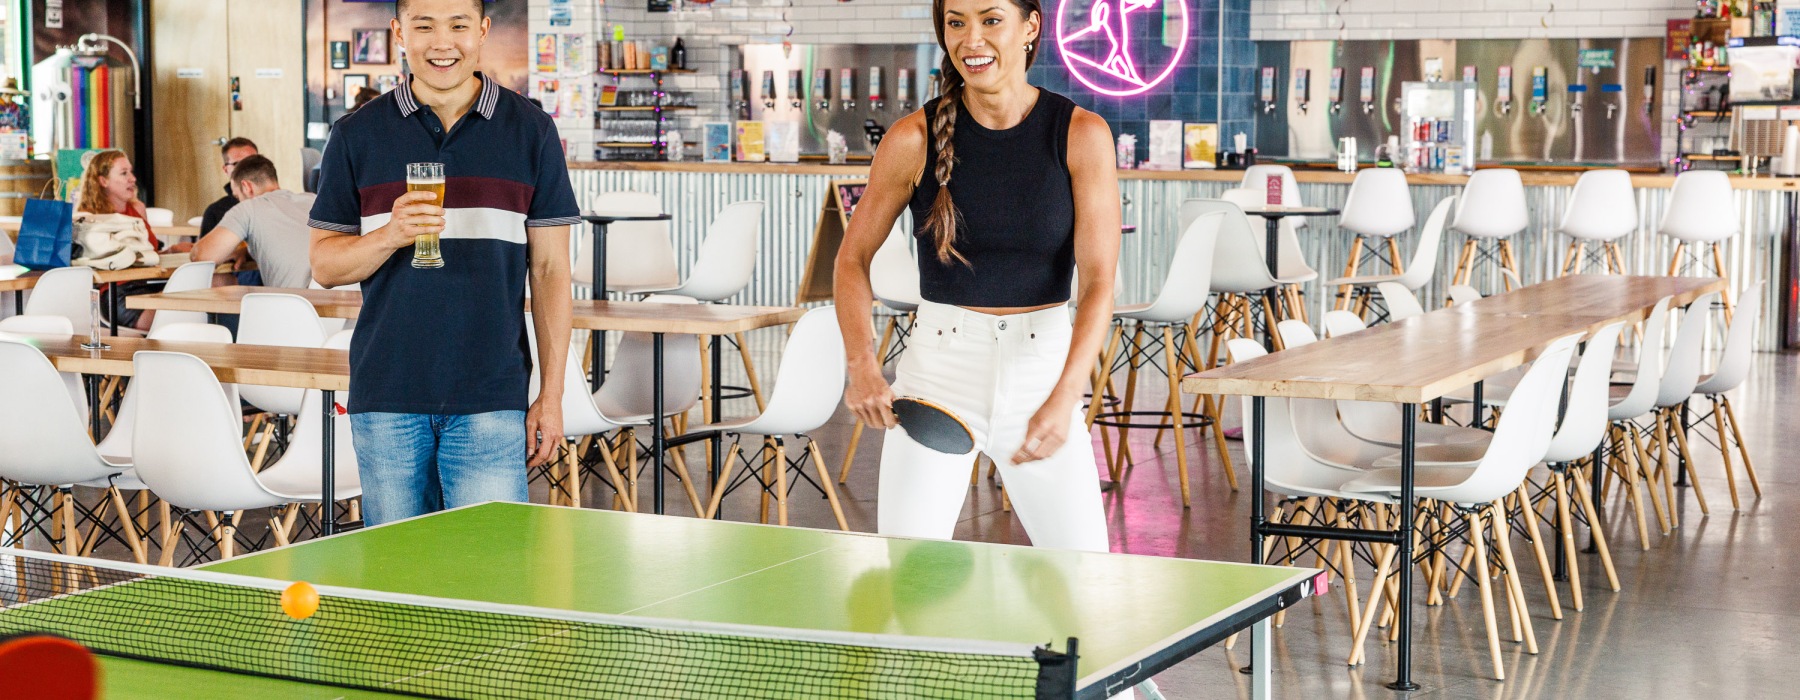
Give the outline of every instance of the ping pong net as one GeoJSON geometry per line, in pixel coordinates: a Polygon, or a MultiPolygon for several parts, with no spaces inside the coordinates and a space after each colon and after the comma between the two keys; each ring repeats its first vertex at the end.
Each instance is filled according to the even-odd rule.
{"type": "Polygon", "coordinates": [[[43,633],[65,636],[101,655],[325,685],[425,697],[526,697],[559,698],[636,697],[1070,697],[1074,694],[1075,656],[1026,645],[722,624],[597,614],[322,586],[317,614],[301,621],[284,614],[279,597],[290,582],[193,570],[179,570],[0,548],[0,635],[43,633]]]}

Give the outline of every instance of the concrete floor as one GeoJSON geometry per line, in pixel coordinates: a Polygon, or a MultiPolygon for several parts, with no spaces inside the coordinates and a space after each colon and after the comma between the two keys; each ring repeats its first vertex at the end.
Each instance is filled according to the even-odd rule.
{"type": "MultiPolygon", "coordinates": [[[[1800,383],[1800,355],[1760,354],[1749,384],[1733,395],[1765,492],[1758,500],[1743,483],[1744,510],[1732,512],[1717,451],[1696,442],[1695,461],[1713,513],[1703,517],[1690,493],[1680,493],[1681,526],[1666,537],[1653,533],[1649,551],[1639,551],[1633,522],[1611,503],[1607,526],[1623,590],[1611,593],[1592,556],[1582,555],[1586,611],[1574,612],[1564,594],[1565,620],[1551,620],[1539,576],[1520,540],[1515,539],[1541,652],[1534,656],[1503,640],[1508,680],[1492,681],[1478,598],[1472,587],[1443,607],[1416,606],[1415,679],[1424,689],[1400,694],[1383,687],[1395,674],[1395,646],[1371,639],[1363,666],[1347,667],[1348,629],[1341,589],[1297,605],[1274,635],[1276,697],[1589,698],[1800,697],[1800,666],[1785,656],[1800,640],[1800,608],[1788,602],[1800,597],[1800,560],[1779,553],[1800,540],[1800,475],[1787,468],[1785,449],[1800,433],[1799,402],[1790,390],[1800,383]]],[[[1213,451],[1190,446],[1193,507],[1181,508],[1170,440],[1158,452],[1146,432],[1132,437],[1138,461],[1122,489],[1105,495],[1114,551],[1246,562],[1248,551],[1248,475],[1239,441],[1229,443],[1245,491],[1230,491],[1213,451]]],[[[1213,648],[1164,672],[1156,680],[1169,698],[1224,698],[1248,696],[1248,676],[1233,671],[1248,661],[1246,645],[1234,651],[1213,648]]],[[[971,488],[956,538],[1027,545],[1029,538],[1003,505],[999,488],[985,479],[971,488]]],[[[874,531],[880,433],[868,431],[840,495],[852,530],[874,531]]],[[[809,527],[835,527],[825,500],[802,483],[791,505],[791,523],[809,527]]],[[[853,421],[843,409],[816,436],[834,473],[844,456],[853,421]]],[[[782,335],[762,330],[750,339],[767,387],[774,383],[782,335]]],[[[725,499],[727,518],[755,519],[757,498],[748,488],[725,499]]],[[[671,483],[668,510],[682,517],[691,514],[684,495],[671,483]]],[[[611,493],[589,482],[588,504],[605,503],[611,493]]],[[[1152,380],[1139,391],[1147,406],[1160,403],[1152,380]]],[[[754,409],[745,399],[728,405],[731,415],[754,409]]],[[[703,453],[693,448],[694,475],[702,477],[703,453]]],[[[1358,573],[1365,589],[1372,574],[1365,565],[1358,573]]],[[[727,380],[742,380],[734,361],[727,380]]],[[[102,555],[123,556],[114,546],[102,555]]]]}

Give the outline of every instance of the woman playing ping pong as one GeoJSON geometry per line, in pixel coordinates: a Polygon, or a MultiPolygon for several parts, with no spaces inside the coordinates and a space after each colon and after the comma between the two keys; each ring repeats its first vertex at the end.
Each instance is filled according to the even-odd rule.
{"type": "MultiPolygon", "coordinates": [[[[873,160],[871,178],[835,263],[835,293],[850,369],[846,399],[852,411],[868,425],[894,427],[892,404],[896,395],[918,397],[948,409],[966,423],[978,449],[995,459],[1016,512],[1034,545],[1105,552],[1109,548],[1095,459],[1078,409],[1111,314],[1120,232],[1119,197],[1109,125],[1102,118],[1027,82],[1027,70],[1039,53],[1043,18],[1039,0],[933,0],[933,15],[943,56],[940,97],[895,123],[873,160]],[[923,303],[892,388],[884,379],[872,344],[870,262],[904,207],[912,212],[923,303]],[[1076,315],[1070,320],[1071,275],[1079,268],[1076,315]]],[[[883,444],[877,528],[882,535],[951,538],[967,491],[971,458],[928,450],[901,431],[890,431],[883,444]]]]}

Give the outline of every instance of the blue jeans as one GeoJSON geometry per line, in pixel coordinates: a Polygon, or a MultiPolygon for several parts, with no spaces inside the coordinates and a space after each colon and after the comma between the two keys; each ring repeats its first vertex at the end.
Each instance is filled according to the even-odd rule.
{"type": "Polygon", "coordinates": [[[515,410],[463,415],[380,413],[357,413],[350,416],[363,493],[364,522],[371,526],[460,506],[489,501],[528,501],[524,412],[515,410]]]}

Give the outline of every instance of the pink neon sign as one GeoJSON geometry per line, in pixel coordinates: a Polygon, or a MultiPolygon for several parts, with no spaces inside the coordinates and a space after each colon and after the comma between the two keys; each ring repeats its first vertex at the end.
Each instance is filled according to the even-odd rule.
{"type": "Polygon", "coordinates": [[[1058,9],[1056,33],[1063,62],[1071,74],[1084,85],[1099,93],[1115,96],[1132,96],[1148,91],[1173,74],[1188,42],[1190,9],[1186,0],[1064,0],[1058,9]],[[1161,15],[1163,37],[1173,35],[1176,43],[1171,47],[1162,42],[1133,42],[1134,27],[1157,20],[1157,14],[1161,15]]]}

